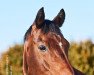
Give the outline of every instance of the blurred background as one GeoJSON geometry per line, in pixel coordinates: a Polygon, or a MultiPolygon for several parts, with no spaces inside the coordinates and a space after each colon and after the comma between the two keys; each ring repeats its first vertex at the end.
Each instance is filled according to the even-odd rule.
{"type": "Polygon", "coordinates": [[[44,7],[46,19],[48,19],[52,20],[58,13],[62,8],[65,10],[66,16],[64,25],[61,28],[62,33],[66,39],[70,42],[69,57],[71,64],[76,68],[83,72],[87,75],[94,75],[94,30],[93,32],[94,26],[94,0],[80,0],[78,1],[74,0],[70,1],[66,0],[59,1],[49,0],[34,0],[36,1],[30,0],[14,0],[16,1],[10,0],[4,0],[0,1],[0,75],[9,75],[13,74],[14,75],[22,75],[22,60],[23,42],[23,38],[26,31],[30,26],[33,22],[37,13],[38,10],[42,7],[44,7]]]}

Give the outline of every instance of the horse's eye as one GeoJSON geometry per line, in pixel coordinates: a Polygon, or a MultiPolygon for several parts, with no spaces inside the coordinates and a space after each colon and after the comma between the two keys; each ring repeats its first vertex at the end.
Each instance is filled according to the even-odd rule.
{"type": "Polygon", "coordinates": [[[44,45],[40,45],[38,48],[42,51],[46,51],[47,50],[45,46],[44,45]]]}

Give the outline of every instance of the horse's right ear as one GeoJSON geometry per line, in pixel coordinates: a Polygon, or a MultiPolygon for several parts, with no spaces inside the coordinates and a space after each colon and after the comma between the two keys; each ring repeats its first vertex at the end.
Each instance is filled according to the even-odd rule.
{"type": "Polygon", "coordinates": [[[61,9],[57,16],[53,19],[53,21],[57,26],[61,27],[64,22],[65,18],[65,13],[64,9],[61,9]]]}
{"type": "Polygon", "coordinates": [[[41,27],[43,22],[44,22],[45,18],[44,8],[42,7],[38,12],[36,16],[35,23],[37,28],[40,28],[41,27]]]}

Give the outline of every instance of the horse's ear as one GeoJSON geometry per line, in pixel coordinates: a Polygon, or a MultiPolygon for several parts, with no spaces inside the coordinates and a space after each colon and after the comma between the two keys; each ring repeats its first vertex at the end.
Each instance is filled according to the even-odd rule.
{"type": "Polygon", "coordinates": [[[41,27],[43,22],[44,22],[45,18],[44,8],[42,7],[38,12],[36,16],[35,23],[37,28],[40,28],[41,27]]]}
{"type": "Polygon", "coordinates": [[[60,27],[61,27],[64,22],[65,18],[65,13],[64,9],[61,9],[57,16],[53,19],[53,22],[60,27]]]}

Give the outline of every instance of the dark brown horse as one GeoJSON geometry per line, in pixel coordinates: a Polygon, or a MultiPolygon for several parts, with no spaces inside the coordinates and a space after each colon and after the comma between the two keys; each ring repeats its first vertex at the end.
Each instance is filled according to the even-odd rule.
{"type": "Polygon", "coordinates": [[[68,55],[69,43],[64,37],[60,31],[60,29],[59,29],[62,25],[64,23],[65,17],[65,13],[63,9],[61,9],[57,16],[51,21],[49,20],[45,20],[45,15],[44,10],[42,7],[38,12],[36,18],[34,22],[27,31],[25,35],[24,41],[24,45],[23,60],[23,74],[26,75],[85,75],[83,74],[79,71],[72,67],[68,59],[68,55]]]}

